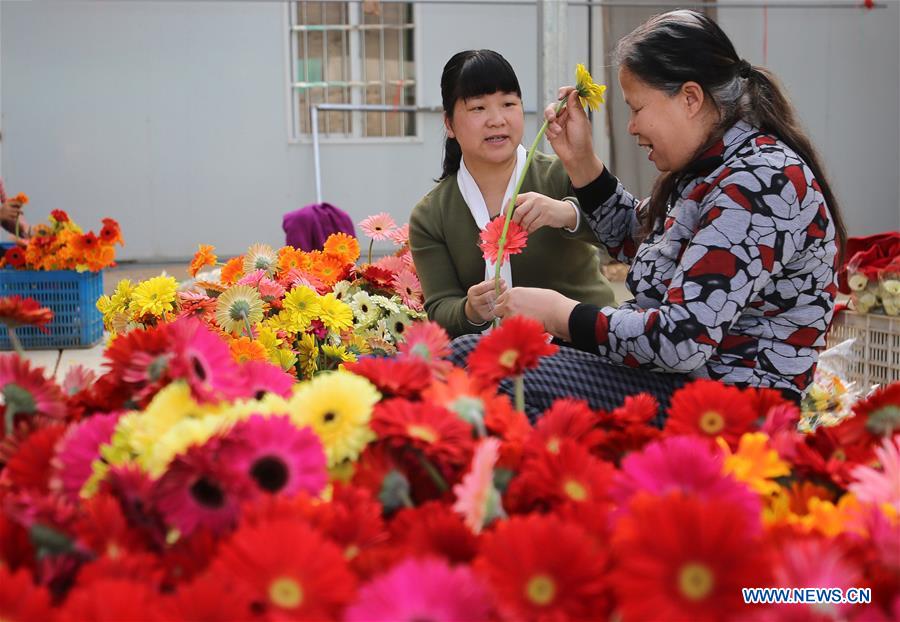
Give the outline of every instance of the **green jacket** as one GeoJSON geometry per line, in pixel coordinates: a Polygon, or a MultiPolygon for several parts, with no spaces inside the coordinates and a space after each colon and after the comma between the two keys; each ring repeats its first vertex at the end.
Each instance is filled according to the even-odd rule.
{"type": "MultiPolygon", "coordinates": [[[[451,336],[480,332],[486,327],[472,325],[465,316],[464,305],[469,287],[484,280],[485,263],[478,242],[480,232],[459,190],[455,174],[439,182],[414,208],[410,218],[409,240],[417,272],[423,288],[428,317],[444,327],[451,336]]],[[[614,295],[607,281],[600,271],[599,243],[582,215],[578,229],[574,234],[561,229],[544,227],[530,234],[526,250],[510,258],[514,286],[536,287],[554,290],[572,299],[602,307],[615,304],[614,295]]],[[[556,199],[565,199],[577,203],[572,186],[562,165],[556,157],[537,152],[526,175],[521,192],[537,192],[556,199]]]]}

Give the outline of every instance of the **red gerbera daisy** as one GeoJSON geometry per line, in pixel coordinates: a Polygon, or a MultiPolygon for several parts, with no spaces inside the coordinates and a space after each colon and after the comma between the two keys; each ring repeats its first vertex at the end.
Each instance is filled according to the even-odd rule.
{"type": "Polygon", "coordinates": [[[595,430],[587,440],[593,454],[617,466],[624,457],[631,452],[640,450],[650,442],[657,439],[662,435],[662,431],[650,423],[659,415],[659,404],[655,398],[644,392],[636,395],[626,397],[623,405],[610,412],[598,411],[598,421],[595,430]]]}
{"type": "MultiPolygon", "coordinates": [[[[3,512],[0,512],[0,572],[4,568],[13,571],[24,565],[33,563],[34,557],[34,552],[28,530],[3,512]]],[[[0,581],[0,589],[4,583],[0,581]]]]}
{"type": "Polygon", "coordinates": [[[417,403],[399,398],[395,398],[379,402],[374,409],[371,426],[377,437],[386,441],[388,445],[397,448],[411,447],[436,466],[445,475],[468,465],[473,450],[472,427],[443,407],[427,402],[417,403]]]}
{"type": "Polygon", "coordinates": [[[744,394],[751,401],[752,407],[760,419],[765,419],[772,408],[790,403],[784,397],[781,392],[770,388],[760,388],[750,387],[743,390],[744,394]]]}
{"type": "Polygon", "coordinates": [[[103,218],[102,220],[103,226],[101,230],[100,237],[103,242],[110,245],[117,243],[124,246],[124,241],[122,237],[119,223],[111,218],[103,218]]]}
{"type": "Polygon", "coordinates": [[[68,222],[70,219],[68,215],[64,210],[59,209],[55,209],[51,211],[50,215],[57,223],[61,223],[68,222]]]}
{"type": "Polygon", "coordinates": [[[52,321],[54,314],[52,310],[43,306],[33,298],[15,295],[0,297],[0,321],[13,329],[19,326],[34,326],[47,333],[46,325],[52,321]]]}
{"type": "Polygon", "coordinates": [[[45,588],[36,586],[32,580],[31,573],[26,570],[20,570],[15,573],[10,569],[0,562],[0,619],[11,622],[45,622],[53,618],[50,603],[50,596],[45,588]]]}
{"type": "Polygon", "coordinates": [[[358,272],[358,276],[360,276],[374,286],[378,288],[392,292],[392,284],[395,274],[394,272],[371,264],[367,264],[358,272]]]}
{"type": "MultiPolygon", "coordinates": [[[[500,215],[488,223],[485,229],[481,231],[479,245],[485,259],[495,265],[499,252],[499,243],[505,222],[505,215],[500,215]]],[[[528,239],[527,231],[514,220],[510,220],[507,232],[507,236],[504,248],[502,262],[508,262],[511,255],[519,254],[525,249],[528,239]]]]}
{"type": "Polygon", "coordinates": [[[81,544],[97,555],[115,559],[129,551],[136,552],[146,550],[143,539],[127,522],[121,508],[119,501],[107,492],[100,492],[84,502],[82,506],[82,513],[73,530],[81,544]]]}
{"type": "Polygon", "coordinates": [[[72,590],[59,610],[56,619],[60,622],[82,622],[89,620],[96,622],[121,622],[125,620],[149,620],[157,618],[157,608],[158,596],[150,586],[136,580],[104,578],[76,587],[72,590]]]}
{"type": "Polygon", "coordinates": [[[468,368],[471,374],[483,379],[488,383],[496,382],[507,377],[521,375],[527,369],[537,367],[540,357],[554,354],[559,348],[555,345],[548,343],[547,334],[539,321],[522,316],[514,316],[504,320],[500,326],[482,338],[468,359],[468,368]]]}
{"type": "Polygon", "coordinates": [[[346,370],[366,378],[375,385],[385,398],[394,397],[415,398],[431,384],[431,370],[427,362],[420,358],[407,356],[397,357],[365,357],[355,362],[343,364],[346,370]]]}
{"type": "Polygon", "coordinates": [[[169,324],[166,323],[140,330],[133,330],[116,336],[103,354],[114,378],[132,386],[142,401],[147,400],[169,381],[169,324]]]}
{"type": "Polygon", "coordinates": [[[537,453],[549,452],[558,453],[561,441],[566,438],[586,445],[597,422],[597,415],[587,404],[584,400],[578,400],[570,398],[561,398],[556,400],[537,422],[529,442],[530,447],[537,453]]]}
{"type": "Polygon", "coordinates": [[[73,246],[79,255],[83,255],[92,252],[97,246],[99,242],[97,237],[91,230],[89,232],[76,237],[75,237],[73,246]]]}
{"type": "Polygon", "coordinates": [[[868,463],[875,458],[874,448],[870,442],[861,419],[853,417],[832,428],[820,427],[816,429],[815,433],[798,438],[792,449],[794,467],[800,475],[816,474],[828,478],[843,489],[852,481],[851,473],[857,466],[868,463]],[[861,429],[864,436],[861,440],[857,437],[856,442],[849,442],[846,437],[852,428],[861,429]],[[843,438],[841,432],[845,432],[843,438]]]}
{"type": "Polygon", "coordinates": [[[26,262],[25,254],[22,248],[18,246],[13,246],[6,251],[3,258],[3,264],[12,266],[14,268],[20,268],[24,266],[26,262]]]}
{"type": "Polygon", "coordinates": [[[514,516],[498,523],[495,531],[484,535],[480,555],[475,562],[476,569],[485,575],[504,618],[518,620],[555,619],[605,619],[608,614],[608,600],[604,577],[607,556],[579,525],[565,522],[553,515],[514,516]]]}
{"type": "Polygon", "coordinates": [[[885,386],[880,387],[866,398],[857,402],[852,406],[857,418],[864,421],[866,429],[874,436],[889,436],[900,429],[900,382],[894,382],[885,386]]]}
{"type": "Polygon", "coordinates": [[[51,425],[46,427],[40,428],[33,432],[20,443],[16,452],[11,456],[4,469],[4,478],[12,487],[22,489],[30,489],[36,492],[44,493],[48,492],[48,485],[52,472],[51,462],[55,454],[56,445],[67,429],[62,425],[51,425]]]}
{"type": "Polygon", "coordinates": [[[204,573],[189,583],[180,585],[176,592],[160,601],[161,620],[188,620],[192,622],[219,622],[225,620],[247,620],[254,619],[253,610],[253,592],[244,585],[230,580],[230,577],[220,576],[214,573],[204,573]]]}
{"type": "Polygon", "coordinates": [[[570,503],[593,503],[605,501],[608,497],[608,490],[615,473],[614,467],[590,455],[587,449],[570,439],[564,438],[559,440],[555,452],[545,451],[524,463],[520,472],[511,482],[506,496],[507,506],[511,512],[545,511],[570,503]]]}
{"type": "Polygon", "coordinates": [[[454,512],[449,512],[446,505],[435,501],[431,501],[415,508],[404,509],[397,513],[390,526],[393,540],[404,547],[411,555],[422,556],[432,554],[442,557],[455,564],[469,564],[478,553],[479,538],[464,524],[462,516],[454,512]]]}
{"type": "Polygon", "coordinates": [[[745,509],[729,502],[674,493],[662,497],[639,495],[631,504],[628,512],[617,524],[612,539],[612,555],[616,562],[611,578],[623,618],[629,620],[661,619],[668,620],[716,621],[730,618],[744,609],[741,587],[771,585],[766,550],[761,542],[750,537],[745,509]]]}
{"type": "Polygon", "coordinates": [[[701,379],[688,384],[673,393],[669,413],[669,417],[664,430],[665,435],[698,435],[712,442],[721,435],[732,449],[736,449],[741,435],[753,429],[757,414],[747,396],[739,389],[716,381],[701,379]]]}
{"type": "Polygon", "coordinates": [[[354,594],[356,582],[340,549],[310,526],[300,522],[282,519],[238,529],[229,540],[221,546],[217,560],[213,563],[212,571],[232,576],[236,582],[252,590],[254,601],[260,605],[270,620],[306,620],[335,619],[354,594]]]}

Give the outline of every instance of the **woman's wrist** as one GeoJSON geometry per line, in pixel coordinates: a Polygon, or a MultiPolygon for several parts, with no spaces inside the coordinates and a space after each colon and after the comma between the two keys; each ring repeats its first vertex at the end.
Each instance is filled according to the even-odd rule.
{"type": "Polygon", "coordinates": [[[474,326],[482,326],[486,324],[489,320],[480,318],[475,314],[474,310],[471,306],[467,296],[464,306],[464,315],[469,323],[474,326]]]}
{"type": "Polygon", "coordinates": [[[564,166],[575,188],[580,188],[585,186],[596,179],[603,173],[604,169],[603,163],[597,155],[592,153],[590,157],[584,158],[577,158],[569,162],[563,162],[564,166]]]}
{"type": "Polygon", "coordinates": [[[549,325],[545,328],[555,337],[568,341],[570,340],[569,319],[574,308],[578,305],[577,301],[562,296],[551,315],[549,325]]]}

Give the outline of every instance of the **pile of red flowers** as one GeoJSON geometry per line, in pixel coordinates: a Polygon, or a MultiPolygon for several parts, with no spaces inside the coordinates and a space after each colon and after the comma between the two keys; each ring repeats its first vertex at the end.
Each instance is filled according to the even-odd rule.
{"type": "Polygon", "coordinates": [[[775,392],[738,389],[702,379],[674,394],[662,429],[652,426],[660,405],[647,394],[634,395],[613,411],[595,410],[578,400],[560,399],[533,425],[497,388],[499,382],[534,367],[549,350],[541,326],[528,320],[507,321],[472,353],[467,370],[447,363],[447,335],[432,323],[411,326],[396,357],[367,358],[299,384],[266,362],[235,363],[222,339],[194,319],[120,335],[106,353],[108,371],[98,378],[78,369],[59,386],[15,355],[0,356],[0,388],[5,400],[0,457],[0,620],[540,620],[596,619],[647,620],[892,620],[900,618],[900,383],[885,387],[855,405],[853,417],[806,435],[797,431],[798,409],[775,392]],[[869,587],[872,603],[864,605],[744,605],[741,587],[869,587]]]}

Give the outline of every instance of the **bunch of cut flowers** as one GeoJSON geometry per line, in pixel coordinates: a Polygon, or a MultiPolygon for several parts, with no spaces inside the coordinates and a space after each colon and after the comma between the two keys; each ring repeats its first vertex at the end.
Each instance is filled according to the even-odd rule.
{"type": "Polygon", "coordinates": [[[397,237],[398,252],[369,264],[357,265],[360,246],[354,237],[338,232],[328,238],[322,251],[305,252],[288,246],[276,250],[265,244],[253,244],[245,253],[220,265],[213,246],[201,244],[188,271],[196,278],[204,267],[220,267],[207,279],[193,279],[185,289],[171,276],[155,277],[134,285],[128,280],[120,281],[112,295],[101,297],[97,304],[107,329],[115,335],[137,328],[142,330],[183,317],[196,317],[220,333],[227,342],[236,361],[267,360],[302,379],[321,371],[331,370],[364,354],[388,354],[396,352],[402,335],[414,320],[423,318],[421,291],[405,237],[397,237]]]}
{"type": "Polygon", "coordinates": [[[115,244],[124,246],[124,242],[119,224],[113,218],[104,218],[102,227],[98,235],[92,230],[86,232],[62,210],[53,210],[48,218],[48,223],[37,224],[31,228],[31,234],[24,246],[18,245],[9,248],[0,259],[0,267],[24,270],[68,270],[97,272],[115,265],[115,244]]]}
{"type": "Polygon", "coordinates": [[[509,380],[534,368],[551,351],[538,322],[512,317],[481,340],[463,369],[447,363],[448,335],[431,322],[413,323],[394,356],[369,357],[301,382],[267,361],[235,362],[221,333],[194,317],[121,334],[106,351],[107,371],[97,379],[76,368],[61,387],[17,355],[0,355],[0,385],[8,427],[0,441],[0,618],[12,620],[404,620],[676,619],[683,620],[828,619],[858,621],[896,619],[900,608],[900,491],[895,483],[900,463],[900,383],[886,387],[854,403],[853,416],[808,434],[798,431],[799,410],[775,391],[738,389],[709,380],[694,381],[675,392],[664,414],[653,397],[639,393],[612,410],[594,409],[581,400],[559,398],[532,423],[507,397],[509,380]],[[872,599],[869,604],[744,604],[741,586],[863,588],[872,599]]]}

